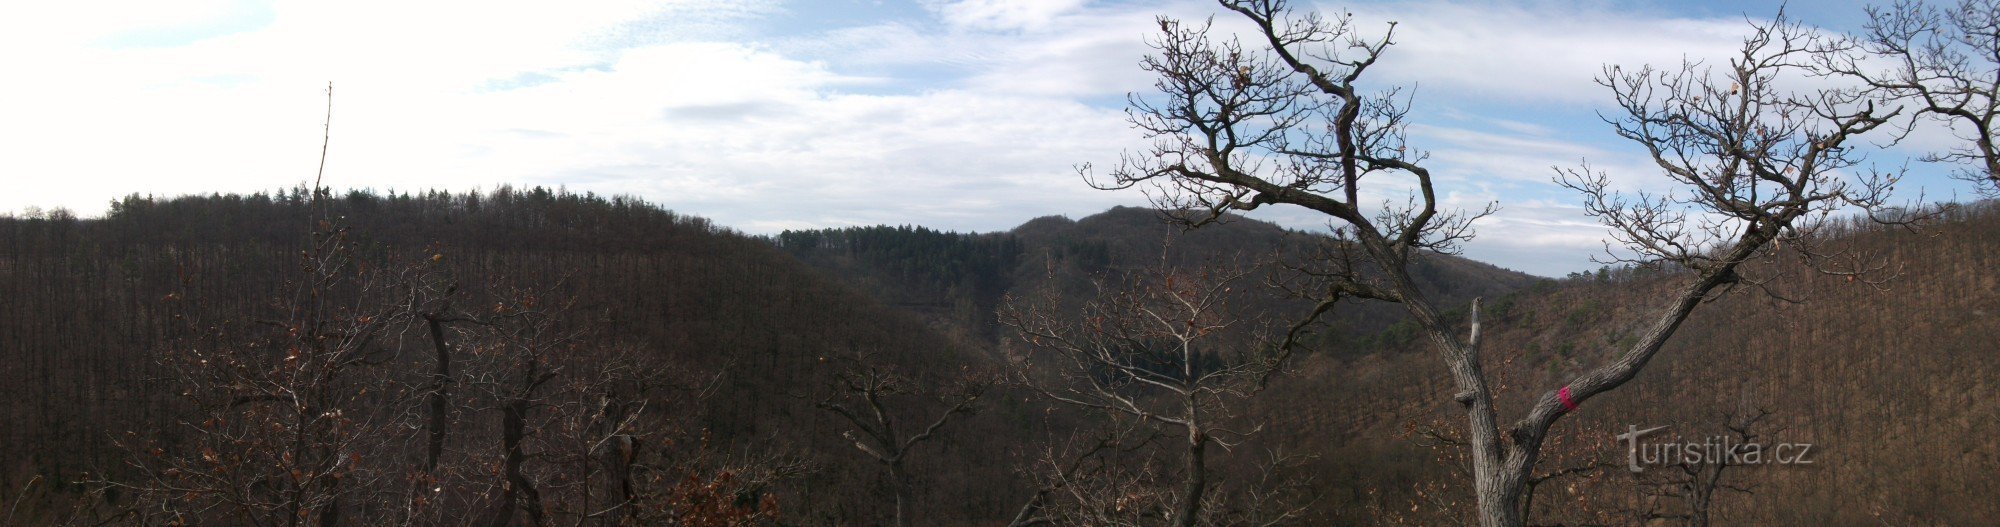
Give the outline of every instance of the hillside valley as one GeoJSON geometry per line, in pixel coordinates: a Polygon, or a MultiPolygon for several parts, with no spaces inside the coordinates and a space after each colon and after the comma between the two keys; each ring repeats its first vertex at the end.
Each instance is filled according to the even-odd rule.
{"type": "MultiPolygon", "coordinates": [[[[1039,293],[1082,302],[1102,280],[1149,268],[1247,267],[1298,259],[1329,239],[1244,218],[1187,231],[1149,209],[1119,208],[1081,218],[1040,217],[1005,232],[970,234],[885,226],[751,236],[633,199],[507,188],[484,194],[278,193],[123,199],[105,219],[0,218],[0,396],[10,401],[0,434],[0,507],[15,524],[91,524],[118,519],[129,504],[193,499],[159,489],[301,463],[304,456],[260,461],[246,443],[323,434],[350,442],[322,468],[246,478],[235,497],[202,504],[251,508],[275,481],[325,491],[337,523],[468,523],[535,517],[583,519],[610,503],[628,523],[712,503],[716,515],[793,525],[879,525],[902,512],[929,525],[1007,525],[1053,490],[1172,477],[1174,469],[1148,461],[1168,448],[1152,438],[1094,456],[1096,480],[1049,463],[1115,423],[1049,400],[1024,382],[1050,373],[1020,360],[1022,340],[1002,313],[1039,293]],[[241,392],[259,383],[317,389],[311,415],[347,412],[340,424],[286,425],[241,392]],[[906,439],[936,422],[889,471],[866,423],[892,423],[887,434],[906,439]],[[337,380],[308,385],[286,373],[319,348],[356,351],[329,355],[337,380]],[[1051,471],[1078,482],[1051,488],[1051,471]],[[309,484],[312,470],[339,477],[309,484]]],[[[1742,287],[1708,301],[1630,388],[1590,401],[1557,428],[1529,514],[1536,524],[1629,525],[1688,510],[1677,467],[1628,472],[1620,431],[1664,425],[1688,438],[1728,435],[1737,424],[1768,440],[1813,444],[1814,464],[1729,467],[1707,512],[1721,525],[1974,525],[2000,514],[1992,468],[2000,466],[2000,363],[1992,356],[2000,331],[2000,207],[1964,205],[1922,233],[1860,225],[1835,230],[1830,244],[1890,256],[1901,272],[1880,289],[1839,277],[1783,271],[1766,289],[1742,287]]],[[[1297,353],[1228,419],[1250,432],[1215,458],[1218,501],[1286,500],[1293,525],[1454,524],[1468,521],[1465,453],[1444,367],[1394,303],[1343,301],[1308,331],[1297,353]]],[[[1674,274],[1626,267],[1547,280],[1452,256],[1423,254],[1412,275],[1458,321],[1478,298],[1503,417],[1629,339],[1674,274]]],[[[1312,311],[1312,303],[1267,287],[1284,271],[1266,266],[1239,281],[1231,298],[1263,324],[1284,328],[1312,311]]]]}

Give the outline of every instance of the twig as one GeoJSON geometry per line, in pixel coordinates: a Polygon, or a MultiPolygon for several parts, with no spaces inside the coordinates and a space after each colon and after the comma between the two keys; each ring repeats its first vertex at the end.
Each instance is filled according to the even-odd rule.
{"type": "Polygon", "coordinates": [[[312,206],[315,212],[322,212],[319,206],[319,196],[330,139],[330,125],[332,112],[333,90],[333,83],[329,81],[327,91],[326,115],[323,126],[322,150],[313,186],[310,190],[312,194],[312,206]]]}

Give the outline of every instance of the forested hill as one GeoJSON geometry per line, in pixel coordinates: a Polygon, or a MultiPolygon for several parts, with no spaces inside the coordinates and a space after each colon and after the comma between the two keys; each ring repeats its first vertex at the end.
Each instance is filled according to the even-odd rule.
{"type": "MultiPolygon", "coordinates": [[[[409,495],[412,471],[462,474],[461,480],[440,481],[429,515],[471,514],[494,506],[498,486],[540,485],[545,506],[583,507],[618,488],[658,497],[685,478],[734,477],[713,487],[755,499],[780,475],[786,485],[777,506],[790,514],[875,518],[879,507],[852,508],[879,489],[873,462],[855,453],[836,414],[814,407],[837,394],[835,378],[866,365],[925,386],[946,386],[983,364],[921,322],[815,272],[764,241],[634,199],[506,187],[482,194],[335,194],[315,202],[304,189],[268,194],[123,199],[101,220],[66,216],[0,219],[0,401],[0,489],[28,497],[15,517],[51,519],[89,489],[145,475],[133,455],[152,448],[160,460],[205,459],[254,443],[208,444],[197,431],[212,407],[208,401],[258,383],[216,380],[213,375],[248,375],[265,370],[208,371],[222,361],[179,359],[234,349],[232,360],[262,365],[305,331],[348,324],[360,329],[325,334],[310,345],[353,338],[368,360],[338,365],[340,384],[318,385],[364,428],[315,431],[382,438],[355,468],[342,494],[409,495]],[[643,408],[622,430],[653,445],[624,461],[654,467],[649,475],[621,471],[624,483],[604,481],[615,467],[555,453],[606,429],[606,408],[643,408]],[[550,453],[526,460],[519,484],[494,479],[510,445],[550,453]],[[434,418],[451,432],[440,440],[444,459],[424,468],[420,439],[434,418]],[[531,379],[518,421],[503,398],[521,395],[509,379],[531,379]],[[426,316],[446,320],[437,352],[426,316]],[[331,307],[297,300],[307,291],[337,299],[331,307]],[[530,334],[564,336],[554,344],[523,344],[530,334]],[[520,434],[501,434],[503,421],[529,427],[520,434]],[[433,407],[422,393],[445,393],[433,407]]],[[[940,502],[920,509],[937,518],[991,517],[1014,505],[1003,465],[956,464],[921,481],[940,502]]],[[[937,399],[912,392],[891,396],[892,411],[925,412],[937,399]]],[[[942,442],[963,455],[998,456],[1005,443],[958,443],[956,435],[942,442]]],[[[982,419],[960,429],[989,436],[1020,427],[982,419]]],[[[240,470],[278,470],[280,461],[247,462],[240,470]]],[[[358,514],[378,505],[349,502],[332,510],[358,514]]],[[[130,487],[112,486],[111,501],[134,499],[130,487]]],[[[933,458],[908,462],[912,471],[941,461],[933,458]]]]}
{"type": "MultiPolygon", "coordinates": [[[[1148,489],[1173,488],[1175,446],[1122,420],[1053,401],[1029,385],[1105,374],[1020,359],[1024,345],[995,323],[1002,299],[1034,292],[1078,301],[1100,296],[1086,282],[1149,266],[1297,259],[1327,239],[1243,218],[1186,232],[1147,209],[1120,208],[1078,219],[1039,217],[1005,233],[961,234],[914,227],[875,227],[748,236],[638,200],[508,187],[480,194],[279,193],[120,200],[105,219],[0,217],[0,401],[0,524],[284,524],[309,515],[314,525],[890,525],[900,510],[919,525],[1001,525],[1051,498],[1121,507],[1148,489]]],[[[1823,249],[1892,258],[1887,285],[1798,271],[1795,253],[1744,265],[1744,277],[1778,277],[1706,301],[1631,385],[1587,400],[1555,429],[1540,464],[1532,525],[1630,525],[1691,515],[1696,490],[1717,525],[1980,525],[1999,515],[2000,414],[1994,346],[2000,320],[2000,206],[1963,205],[1920,233],[1851,223],[1826,231],[1823,249]],[[1812,466],[1731,466],[1720,477],[1662,465],[1634,475],[1613,436],[1632,427],[1664,426],[1691,441],[1737,433],[1816,447],[1812,466]]],[[[1217,499],[1254,504],[1266,496],[1299,506],[1289,525],[1451,525],[1472,523],[1461,419],[1443,364],[1391,304],[1342,302],[1312,352],[1293,356],[1229,409],[1225,427],[1254,431],[1211,457],[1217,499]]],[[[1627,268],[1549,281],[1458,258],[1425,253],[1414,272],[1447,307],[1484,297],[1480,352],[1503,419],[1629,342],[1680,275],[1627,268]]],[[[1263,288],[1260,275],[1232,293],[1253,323],[1284,323],[1310,306],[1263,288]]],[[[1262,352],[1255,335],[1225,333],[1225,345],[1262,352]]]]}
{"type": "MultiPolygon", "coordinates": [[[[1749,275],[1779,277],[1761,287],[1741,286],[1704,304],[1630,387],[1591,400],[1558,428],[1543,460],[1546,470],[1531,513],[1535,525],[1629,525],[1692,516],[1698,492],[1707,517],[1726,525],[1979,525],[2000,514],[2000,482],[1990,475],[2000,464],[2000,404],[1993,398],[2000,367],[1993,353],[2000,326],[2000,205],[1966,203],[1919,232],[1854,222],[1825,231],[1831,253],[1888,257],[1885,284],[1801,271],[1795,252],[1745,266],[1749,275]],[[1666,426],[1678,437],[1697,442],[1747,434],[1767,447],[1781,442],[1815,445],[1813,465],[1732,467],[1695,478],[1672,465],[1631,474],[1623,445],[1612,438],[1630,427],[1666,426]]],[[[1443,366],[1414,329],[1394,322],[1396,305],[1345,304],[1336,339],[1376,353],[1325,353],[1301,357],[1242,418],[1268,426],[1256,445],[1311,453],[1300,472],[1311,476],[1316,501],[1304,524],[1470,525],[1471,490],[1463,483],[1462,417],[1443,366]]],[[[871,293],[948,325],[975,324],[992,316],[991,304],[1052,274],[1075,276],[1159,259],[1163,238],[1180,231],[1145,209],[1116,209],[1080,219],[1040,217],[1006,233],[966,234],[888,227],[786,233],[777,242],[802,260],[864,285],[871,293]]],[[[1679,275],[1624,268],[1543,280],[1456,258],[1433,258],[1422,274],[1453,303],[1484,296],[1484,363],[1493,376],[1504,421],[1517,418],[1526,402],[1630,343],[1679,275]]],[[[1176,236],[1172,257],[1267,253],[1302,237],[1265,223],[1241,219],[1176,236]]]]}
{"type": "MultiPolygon", "coordinates": [[[[1239,217],[1191,231],[1167,221],[1160,211],[1144,208],[1118,207],[1079,219],[1051,216],[1032,219],[1009,231],[965,234],[908,226],[883,226],[783,232],[773,241],[804,262],[857,285],[891,305],[929,315],[936,322],[970,335],[995,336],[995,310],[1007,293],[1026,291],[1047,281],[1076,282],[1113,270],[1146,266],[1165,257],[1180,266],[1228,261],[1257,264],[1293,259],[1328,241],[1324,235],[1288,230],[1268,222],[1239,217]]],[[[1413,264],[1413,275],[1445,305],[1461,305],[1476,297],[1496,298],[1537,282],[1537,277],[1454,256],[1431,254],[1413,264]]],[[[1331,320],[1340,335],[1375,335],[1402,318],[1401,309],[1379,305],[1354,305],[1337,310],[1331,320]]],[[[1273,292],[1269,300],[1303,310],[1310,306],[1273,292]]]]}

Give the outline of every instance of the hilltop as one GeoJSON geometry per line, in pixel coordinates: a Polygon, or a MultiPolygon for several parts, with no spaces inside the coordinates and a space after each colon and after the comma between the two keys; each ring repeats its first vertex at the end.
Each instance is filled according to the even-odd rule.
{"type": "MultiPolygon", "coordinates": [[[[993,311],[1006,295],[1035,289],[1047,282],[1073,284],[1109,271],[1154,265],[1164,258],[1179,267],[1227,262],[1268,266],[1293,260],[1330,241],[1325,235],[1285,229],[1269,222],[1234,216],[1194,231],[1168,221],[1158,209],[1117,207],[1078,219],[1052,215],[1032,219],[1008,231],[985,233],[954,233],[909,226],[884,226],[785,232],[774,237],[777,244],[802,261],[849,282],[889,304],[925,315],[956,332],[990,339],[997,335],[993,311]]],[[[1412,274],[1445,305],[1460,306],[1477,297],[1496,298],[1540,281],[1538,277],[1451,255],[1431,254],[1414,262],[1412,274]]],[[[1402,319],[1401,311],[1392,306],[1358,305],[1337,311],[1329,322],[1339,335],[1374,335],[1402,319]]],[[[1263,300],[1296,310],[1311,307],[1304,301],[1272,293],[1263,300]]]]}

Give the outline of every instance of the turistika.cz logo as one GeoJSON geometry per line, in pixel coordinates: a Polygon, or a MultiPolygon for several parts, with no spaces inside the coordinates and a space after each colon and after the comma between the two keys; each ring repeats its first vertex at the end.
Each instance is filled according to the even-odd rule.
{"type": "Polygon", "coordinates": [[[1771,445],[1724,435],[1713,436],[1694,441],[1676,437],[1664,442],[1641,441],[1643,437],[1665,430],[1667,426],[1640,429],[1633,425],[1628,425],[1628,432],[1614,436],[1624,443],[1627,451],[1628,470],[1635,473],[1643,472],[1646,466],[1721,464],[1732,466],[1770,464],[1793,465],[1810,465],[1813,445],[1808,443],[1779,443],[1771,445]]]}

